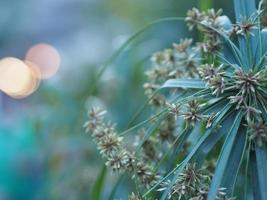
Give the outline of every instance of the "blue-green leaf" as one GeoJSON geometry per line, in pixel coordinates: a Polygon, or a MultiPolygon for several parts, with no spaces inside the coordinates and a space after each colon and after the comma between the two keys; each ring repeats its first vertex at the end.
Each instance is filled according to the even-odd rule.
{"type": "MultiPolygon", "coordinates": [[[[245,36],[247,37],[239,37],[239,46],[242,56],[243,61],[245,61],[246,68],[252,67],[252,63],[253,58],[252,58],[256,51],[255,41],[255,37],[245,36]]],[[[234,0],[235,13],[237,22],[241,22],[245,19],[243,18],[247,19],[251,17],[253,13],[257,11],[256,7],[255,0],[234,0]]]]}
{"type": "Polygon", "coordinates": [[[171,161],[169,167],[169,168],[172,167],[175,162],[177,162],[177,156],[178,154],[181,150],[187,139],[190,135],[192,132],[192,128],[188,128],[187,130],[182,133],[179,137],[179,140],[173,151],[172,155],[171,156],[171,161]]]}
{"type": "Polygon", "coordinates": [[[184,88],[201,89],[206,88],[205,84],[202,80],[194,79],[171,79],[167,81],[162,85],[161,89],[162,88],[184,88]]]}
{"type": "Polygon", "coordinates": [[[217,131],[213,131],[207,139],[203,144],[201,148],[201,149],[204,154],[208,154],[212,149],[217,142],[227,133],[228,133],[234,118],[233,116],[225,116],[226,118],[222,124],[221,124],[223,128],[219,128],[219,130],[217,131]]]}
{"type": "Polygon", "coordinates": [[[244,127],[240,127],[242,128],[238,131],[239,135],[235,140],[228,162],[227,167],[225,170],[224,176],[223,177],[221,186],[227,188],[227,192],[230,196],[233,193],[236,180],[245,152],[246,148],[246,141],[247,139],[246,130],[244,127]]]}
{"type": "Polygon", "coordinates": [[[263,28],[261,32],[262,42],[262,48],[264,55],[266,55],[267,49],[267,28],[263,28]]]}
{"type": "MultiPolygon", "coordinates": [[[[210,189],[208,196],[208,200],[214,200],[216,197],[217,192],[221,184],[225,171],[234,143],[235,139],[239,129],[242,117],[242,114],[243,113],[239,112],[236,117],[231,128],[230,132],[229,132],[227,137],[222,148],[222,150],[218,160],[217,165],[214,176],[213,177],[210,189]]],[[[231,178],[233,177],[228,177],[231,178]]]]}
{"type": "Polygon", "coordinates": [[[261,198],[261,200],[267,200],[267,150],[266,145],[264,145],[261,147],[256,146],[256,155],[257,167],[258,175],[259,187],[261,198]]]}
{"type": "Polygon", "coordinates": [[[259,176],[257,168],[256,158],[255,151],[252,151],[250,157],[250,170],[251,180],[250,184],[252,188],[252,195],[254,200],[261,200],[261,195],[259,185],[259,176]]]}
{"type": "Polygon", "coordinates": [[[105,181],[106,173],[107,169],[105,165],[104,164],[97,178],[93,188],[92,195],[92,199],[96,200],[100,200],[101,199],[101,195],[102,191],[105,181]]]}
{"type": "Polygon", "coordinates": [[[255,0],[234,0],[234,4],[235,10],[236,19],[237,21],[241,21],[243,17],[247,17],[247,18],[251,16],[256,10],[256,5],[255,0]]]}

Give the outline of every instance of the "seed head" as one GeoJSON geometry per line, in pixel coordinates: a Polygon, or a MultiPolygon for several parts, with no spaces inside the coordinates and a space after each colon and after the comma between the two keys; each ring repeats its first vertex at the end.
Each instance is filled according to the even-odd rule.
{"type": "Polygon", "coordinates": [[[264,121],[260,120],[256,122],[252,121],[249,121],[247,127],[248,125],[248,128],[249,140],[253,141],[255,144],[261,147],[263,144],[267,142],[267,124],[266,124],[262,122],[264,121]]]}
{"type": "Polygon", "coordinates": [[[138,162],[136,166],[136,175],[142,184],[147,188],[151,187],[152,186],[157,183],[157,181],[160,177],[159,175],[154,172],[151,166],[147,165],[143,162],[138,162]]]}
{"type": "Polygon", "coordinates": [[[138,195],[132,192],[130,196],[129,195],[128,200],[140,200],[142,199],[138,197],[138,195]]]}
{"type": "Polygon", "coordinates": [[[123,149],[118,152],[114,153],[112,153],[110,154],[107,159],[106,165],[111,167],[113,171],[118,171],[122,169],[126,169],[130,161],[130,159],[128,153],[128,152],[123,149]]]}

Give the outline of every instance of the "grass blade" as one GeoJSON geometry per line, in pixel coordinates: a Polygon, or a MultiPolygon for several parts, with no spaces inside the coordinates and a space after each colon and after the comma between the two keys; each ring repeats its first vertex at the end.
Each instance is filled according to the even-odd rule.
{"type": "Polygon", "coordinates": [[[264,145],[261,147],[256,146],[256,155],[257,167],[258,175],[259,187],[261,198],[261,200],[267,200],[267,150],[266,145],[264,145]]]}
{"type": "Polygon", "coordinates": [[[166,81],[161,87],[162,88],[187,88],[198,89],[202,89],[206,88],[205,84],[202,80],[190,79],[170,79],[166,81]]]}
{"type": "Polygon", "coordinates": [[[239,135],[236,139],[234,143],[233,148],[231,152],[227,166],[228,166],[225,171],[224,175],[221,186],[227,188],[227,192],[229,196],[232,195],[235,187],[235,184],[240,167],[242,163],[243,159],[246,149],[246,144],[247,138],[246,129],[243,127],[242,126],[239,132],[239,135]]]}
{"type": "Polygon", "coordinates": [[[234,143],[235,139],[239,129],[242,117],[242,113],[240,112],[239,112],[236,117],[234,121],[230,131],[225,141],[220,155],[218,161],[214,176],[213,177],[210,189],[207,200],[213,200],[216,198],[217,192],[221,184],[221,182],[225,173],[225,168],[226,170],[227,165],[234,143]]]}
{"type": "Polygon", "coordinates": [[[251,151],[250,165],[251,184],[250,184],[252,187],[252,191],[254,200],[261,200],[259,185],[259,181],[258,178],[259,176],[257,168],[256,159],[255,151],[251,151]]]}
{"type": "Polygon", "coordinates": [[[104,164],[97,178],[93,188],[92,195],[92,199],[96,200],[100,200],[101,199],[101,195],[102,191],[105,181],[105,180],[107,169],[105,165],[104,164]]]}

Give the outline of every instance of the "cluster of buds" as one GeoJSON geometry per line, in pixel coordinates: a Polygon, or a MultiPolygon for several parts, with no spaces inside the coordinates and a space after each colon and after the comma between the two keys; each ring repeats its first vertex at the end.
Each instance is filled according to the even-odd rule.
{"type": "Polygon", "coordinates": [[[247,36],[249,35],[254,36],[253,31],[253,29],[256,29],[256,22],[255,22],[250,19],[244,19],[246,18],[242,19],[239,23],[233,25],[233,27],[232,34],[236,35],[239,36],[237,35],[243,36],[247,36]]]}
{"type": "Polygon", "coordinates": [[[230,101],[230,103],[236,104],[236,108],[239,109],[240,107],[244,109],[246,114],[246,120],[249,121],[255,117],[259,116],[262,112],[256,107],[258,106],[254,103],[256,102],[251,102],[250,99],[255,99],[256,94],[262,91],[262,88],[264,88],[264,80],[266,76],[265,71],[265,69],[261,70],[256,73],[251,72],[253,71],[245,72],[241,69],[237,69],[234,75],[228,82],[232,84],[227,89],[236,93],[233,95],[229,97],[230,101]]]}
{"type": "Polygon", "coordinates": [[[199,66],[200,62],[200,53],[198,48],[194,47],[192,47],[192,44],[193,40],[191,39],[185,38],[187,39],[181,39],[179,43],[178,44],[174,43],[173,45],[173,49],[176,60],[176,65],[174,69],[169,73],[170,78],[175,78],[188,77],[193,78],[198,77],[197,67],[199,66]]]}
{"type": "Polygon", "coordinates": [[[160,106],[164,105],[165,103],[165,97],[163,95],[159,94],[155,94],[155,93],[160,87],[160,85],[152,83],[145,83],[143,86],[145,90],[145,94],[152,100],[150,100],[150,104],[151,104],[157,107],[160,106]]]}
{"type": "Polygon", "coordinates": [[[123,138],[116,133],[114,125],[110,123],[106,123],[104,120],[104,116],[107,112],[103,110],[98,108],[92,108],[88,113],[89,120],[84,124],[85,131],[91,133],[93,138],[97,145],[101,155],[107,160],[106,165],[112,168],[113,171],[127,170],[132,172],[136,171],[136,176],[140,182],[144,184],[145,187],[149,187],[155,184],[159,176],[154,172],[150,166],[139,160],[130,152],[126,149],[122,142],[123,138]]]}
{"type": "Polygon", "coordinates": [[[256,121],[250,121],[247,126],[248,128],[249,140],[254,142],[257,145],[261,147],[264,144],[262,143],[267,143],[267,124],[262,121],[264,120],[260,119],[256,121]]]}
{"type": "Polygon", "coordinates": [[[259,85],[259,81],[260,81],[259,77],[260,73],[255,73],[257,74],[252,73],[251,71],[247,73],[240,69],[236,70],[234,77],[236,81],[235,80],[236,86],[236,88],[239,89],[242,95],[242,96],[250,94],[254,94],[256,90],[259,85]]]}
{"type": "Polygon", "coordinates": [[[198,48],[194,48],[190,45],[192,45],[192,39],[181,39],[178,44],[173,44],[173,49],[166,49],[161,52],[154,53],[151,59],[153,67],[145,72],[148,78],[148,82],[144,84],[145,92],[147,96],[152,98],[151,101],[152,105],[158,106],[162,106],[165,104],[165,100],[163,96],[159,95],[154,95],[154,93],[163,83],[169,79],[172,79],[184,77],[192,77],[190,78],[198,77],[197,67],[199,66],[200,62],[200,53],[198,48]]]}
{"type": "MultiPolygon", "coordinates": [[[[193,164],[188,164],[185,168],[182,173],[180,173],[175,183],[172,187],[168,195],[169,200],[170,199],[176,199],[180,200],[182,199],[197,200],[203,200],[207,199],[208,194],[212,176],[210,172],[205,168],[197,168],[195,163],[193,164]]],[[[216,197],[216,200],[233,200],[233,198],[228,198],[226,192],[226,188],[220,188],[216,197]]],[[[157,191],[163,191],[167,189],[170,183],[169,179],[168,181],[163,182],[161,186],[163,186],[157,191]]]]}
{"type": "Polygon", "coordinates": [[[174,115],[170,114],[168,115],[167,115],[166,119],[163,120],[160,125],[158,129],[158,136],[161,142],[172,142],[174,139],[175,138],[174,133],[176,126],[176,119],[174,115]]]}
{"type": "Polygon", "coordinates": [[[258,91],[261,86],[262,88],[266,87],[264,81],[266,78],[266,69],[263,69],[256,73],[251,72],[253,71],[246,72],[239,68],[235,71],[233,76],[228,75],[228,76],[225,75],[226,71],[223,71],[224,65],[220,65],[219,67],[215,67],[214,64],[203,64],[199,70],[199,74],[206,83],[207,87],[212,88],[212,94],[218,96],[224,93],[225,89],[226,90],[235,95],[229,95],[230,103],[235,104],[237,109],[241,107],[248,108],[249,104],[246,101],[254,96],[255,96],[257,89],[258,91]]]}
{"type": "Polygon", "coordinates": [[[86,131],[91,133],[94,140],[95,141],[102,156],[107,159],[106,165],[110,166],[115,172],[122,169],[129,169],[129,168],[134,160],[131,155],[131,154],[122,144],[122,140],[123,138],[118,136],[116,132],[113,124],[104,122],[104,116],[106,113],[106,111],[99,108],[92,108],[88,113],[89,120],[84,124],[86,131]]]}
{"type": "MultiPolygon", "coordinates": [[[[250,71],[246,72],[240,68],[236,69],[233,76],[227,75],[225,71],[223,71],[224,65],[220,65],[219,67],[215,67],[214,64],[205,64],[200,67],[199,73],[202,78],[206,83],[207,87],[211,88],[213,95],[219,96],[225,92],[223,91],[228,91],[230,95],[228,98],[230,103],[235,105],[237,109],[241,108],[245,110],[246,116],[247,121],[260,114],[261,114],[260,110],[256,108],[254,104],[249,100],[255,98],[256,92],[260,92],[266,87],[265,83],[266,75],[266,68],[263,69],[256,73],[250,71]]],[[[266,96],[265,93],[261,95],[266,96]]]]}
{"type": "Polygon", "coordinates": [[[135,175],[146,188],[150,188],[152,186],[157,183],[157,181],[161,178],[159,177],[161,176],[154,172],[152,166],[148,165],[143,162],[138,162],[136,165],[136,175],[135,175]]]}
{"type": "Polygon", "coordinates": [[[207,117],[203,115],[202,115],[200,111],[200,103],[196,100],[191,100],[193,101],[189,101],[187,105],[187,111],[183,113],[184,118],[188,124],[194,126],[196,122],[198,122],[202,120],[204,120],[202,119],[207,117]]]}
{"type": "Polygon", "coordinates": [[[146,162],[155,161],[155,162],[159,160],[159,155],[160,155],[158,151],[157,146],[156,146],[158,141],[154,138],[153,137],[149,138],[143,142],[142,147],[142,154],[141,154],[144,161],[146,162]]]}
{"type": "Polygon", "coordinates": [[[213,10],[215,9],[210,9],[205,12],[200,12],[198,9],[194,8],[187,12],[187,16],[185,20],[189,28],[189,30],[193,30],[195,26],[197,29],[203,33],[204,37],[204,42],[200,43],[199,44],[203,53],[211,54],[221,48],[221,43],[222,43],[219,35],[216,31],[222,31],[227,34],[229,34],[232,30],[232,25],[230,20],[227,16],[223,15],[222,14],[222,10],[220,9],[217,11],[213,10]]]}
{"type": "Polygon", "coordinates": [[[225,88],[225,81],[223,76],[224,74],[223,70],[222,72],[223,65],[218,66],[220,67],[215,67],[214,64],[205,64],[203,65],[202,65],[199,71],[200,75],[204,81],[206,81],[208,87],[212,89],[212,94],[217,95],[221,94],[224,92],[225,88]]]}

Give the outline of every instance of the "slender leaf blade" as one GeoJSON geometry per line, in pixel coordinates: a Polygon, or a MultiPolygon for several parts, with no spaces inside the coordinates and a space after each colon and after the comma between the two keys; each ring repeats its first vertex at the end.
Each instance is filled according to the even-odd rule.
{"type": "Polygon", "coordinates": [[[104,164],[97,178],[93,188],[92,195],[92,199],[96,200],[100,200],[101,199],[101,195],[102,191],[105,181],[106,174],[107,170],[107,168],[104,164]]]}
{"type": "Polygon", "coordinates": [[[256,155],[257,167],[258,175],[259,187],[261,196],[261,200],[267,200],[267,150],[266,145],[261,146],[263,147],[256,146],[256,155]]]}
{"type": "Polygon", "coordinates": [[[225,171],[234,143],[235,139],[239,129],[242,117],[242,113],[240,112],[239,112],[236,117],[231,128],[230,132],[229,132],[227,137],[222,148],[221,155],[220,153],[219,159],[217,163],[217,167],[215,171],[215,173],[213,177],[210,189],[208,196],[208,200],[213,200],[216,198],[217,192],[221,184],[225,171]]]}
{"type": "Polygon", "coordinates": [[[261,200],[260,188],[259,187],[259,182],[258,178],[259,176],[257,168],[255,151],[253,151],[251,152],[250,167],[251,183],[250,185],[252,186],[252,195],[254,200],[261,200]]]}
{"type": "Polygon", "coordinates": [[[245,152],[246,148],[246,141],[247,139],[246,130],[243,126],[239,132],[239,135],[236,139],[234,143],[233,148],[230,155],[228,162],[227,167],[224,174],[221,186],[227,188],[228,194],[231,195],[233,193],[236,180],[245,152]]]}
{"type": "Polygon", "coordinates": [[[194,79],[170,79],[164,83],[161,87],[162,88],[181,88],[202,89],[206,88],[205,84],[202,80],[194,79]]]}

